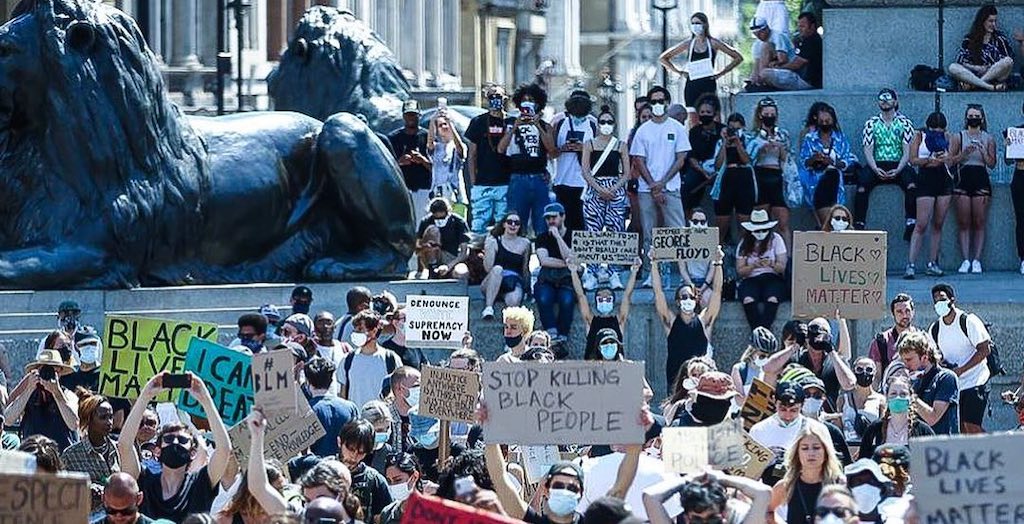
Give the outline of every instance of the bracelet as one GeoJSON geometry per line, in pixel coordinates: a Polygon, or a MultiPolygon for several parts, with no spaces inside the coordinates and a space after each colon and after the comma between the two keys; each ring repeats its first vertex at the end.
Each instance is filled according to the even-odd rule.
{"type": "Polygon", "coordinates": [[[716,262],[712,262],[711,265],[716,266],[721,266],[724,264],[720,261],[716,262]]]}

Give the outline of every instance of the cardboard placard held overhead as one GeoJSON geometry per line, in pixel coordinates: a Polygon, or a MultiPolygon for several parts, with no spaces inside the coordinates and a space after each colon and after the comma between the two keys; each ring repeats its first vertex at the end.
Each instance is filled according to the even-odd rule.
{"type": "Polygon", "coordinates": [[[572,250],[580,264],[598,264],[631,265],[639,254],[639,234],[633,233],[602,231],[574,231],[572,237],[572,250]]]}
{"type": "Polygon", "coordinates": [[[296,410],[296,397],[299,392],[294,379],[295,357],[287,350],[276,350],[257,354],[252,357],[253,390],[255,406],[261,408],[265,414],[287,409],[296,410]]]}
{"type": "Polygon", "coordinates": [[[419,406],[419,415],[426,417],[430,417],[443,420],[473,423],[480,392],[480,375],[473,371],[467,371],[429,366],[424,366],[421,370],[421,396],[419,406]]]}
{"type": "Polygon", "coordinates": [[[774,458],[774,453],[769,449],[756,441],[745,432],[742,434],[744,441],[744,462],[738,466],[727,468],[724,471],[729,474],[734,475],[738,475],[753,479],[760,479],[765,469],[774,458]]]}
{"type": "Polygon", "coordinates": [[[967,523],[1024,522],[1024,455],[1021,451],[1022,436],[1018,433],[942,436],[911,439],[911,473],[914,485],[914,496],[921,523],[967,523]]]}
{"type": "Polygon", "coordinates": [[[1024,128],[1018,128],[1012,127],[1007,129],[1007,141],[1006,158],[1015,160],[1020,159],[1024,159],[1024,128]]]}
{"type": "Polygon", "coordinates": [[[450,524],[521,524],[521,521],[453,501],[446,500],[436,497],[413,492],[409,497],[402,515],[401,524],[435,524],[439,523],[450,524]]]}
{"type": "Polygon", "coordinates": [[[708,427],[671,427],[662,429],[662,456],[669,468],[678,473],[697,473],[703,471],[704,467],[709,465],[719,469],[743,465],[745,457],[742,421],[738,419],[727,419],[721,423],[708,427]]]}
{"type": "Polygon", "coordinates": [[[464,335],[469,329],[468,323],[469,311],[469,298],[465,296],[419,296],[409,295],[407,299],[405,331],[406,335],[406,346],[413,348],[438,348],[457,349],[461,348],[464,335]]]}
{"type": "Polygon", "coordinates": [[[773,415],[775,411],[774,389],[762,380],[754,378],[749,392],[741,409],[741,417],[743,421],[744,430],[749,431],[753,425],[773,415]]]}
{"type": "Polygon", "coordinates": [[[489,443],[532,445],[604,444],[631,444],[644,442],[643,429],[637,422],[642,403],[643,377],[643,364],[630,362],[564,361],[551,363],[527,362],[507,363],[487,362],[483,364],[483,389],[489,416],[484,428],[489,443]]]}
{"type": "MultiPolygon", "coordinates": [[[[267,425],[264,446],[265,457],[285,462],[298,454],[326,435],[326,431],[304,396],[298,398],[299,408],[298,413],[290,409],[267,414],[267,425]]],[[[239,464],[247,464],[251,445],[251,436],[244,420],[229,429],[233,451],[239,464]]]]}
{"type": "Polygon", "coordinates": [[[879,319],[888,313],[886,286],[887,234],[883,231],[853,231],[837,233],[833,232],[810,231],[794,233],[792,301],[794,316],[802,318],[821,316],[832,318],[837,308],[846,319],[879,319]]]}
{"type": "Polygon", "coordinates": [[[91,503],[91,493],[88,474],[62,472],[58,475],[41,473],[32,474],[4,472],[0,474],[0,522],[9,523],[32,523],[49,524],[82,523],[89,522],[91,503]]]}
{"type": "MultiPolygon", "coordinates": [[[[205,340],[193,337],[190,342],[184,370],[191,372],[204,382],[225,425],[231,426],[244,419],[249,413],[253,404],[252,355],[205,340]]],[[[196,399],[186,390],[181,390],[177,405],[184,412],[200,417],[207,417],[206,412],[196,399]]]]}
{"type": "Polygon", "coordinates": [[[708,261],[712,259],[717,251],[719,243],[719,231],[717,227],[701,228],[653,228],[652,237],[652,251],[651,256],[653,260],[696,262],[708,261]]]}
{"type": "Polygon", "coordinates": [[[526,473],[528,483],[537,483],[546,475],[552,466],[562,460],[561,455],[557,446],[522,446],[520,449],[522,455],[523,465],[526,473]]]}
{"type": "MultiPolygon", "coordinates": [[[[193,336],[210,341],[217,341],[217,325],[210,323],[156,319],[128,316],[106,316],[103,334],[103,353],[100,369],[99,394],[117,398],[136,399],[144,386],[151,378],[162,371],[181,373],[184,366],[189,343],[193,336]]],[[[154,399],[158,402],[172,402],[171,392],[163,392],[154,399]]]]}

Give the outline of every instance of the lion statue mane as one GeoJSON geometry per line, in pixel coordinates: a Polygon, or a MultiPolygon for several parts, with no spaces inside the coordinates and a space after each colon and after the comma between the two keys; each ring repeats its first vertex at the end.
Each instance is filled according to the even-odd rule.
{"type": "Polygon", "coordinates": [[[167,98],[159,66],[132,17],[96,0],[23,0],[0,30],[0,288],[111,288],[131,286],[384,278],[400,274],[414,243],[412,207],[397,165],[371,129],[352,115],[338,114],[324,121],[289,112],[248,113],[217,118],[187,117],[167,98]]]}

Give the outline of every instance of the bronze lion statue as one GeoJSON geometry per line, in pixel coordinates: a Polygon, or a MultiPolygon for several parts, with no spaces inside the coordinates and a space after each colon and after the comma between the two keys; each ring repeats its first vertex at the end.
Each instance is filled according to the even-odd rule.
{"type": "Polygon", "coordinates": [[[94,0],[23,0],[0,30],[0,288],[111,288],[132,286],[380,278],[401,274],[414,242],[412,206],[396,163],[374,133],[353,115],[340,114],[323,121],[289,112],[249,113],[217,118],[187,118],[167,99],[161,73],[134,20],[116,9],[94,0]]]}

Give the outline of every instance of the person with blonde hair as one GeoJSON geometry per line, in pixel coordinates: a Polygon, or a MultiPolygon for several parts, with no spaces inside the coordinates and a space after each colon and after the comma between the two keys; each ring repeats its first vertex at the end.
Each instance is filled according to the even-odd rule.
{"type": "Polygon", "coordinates": [[[526,349],[526,335],[533,331],[535,320],[533,312],[525,307],[517,306],[515,307],[506,307],[503,311],[504,337],[504,344],[506,351],[495,360],[498,362],[516,362],[526,349]]]}
{"type": "Polygon", "coordinates": [[[785,456],[786,474],[773,488],[769,512],[774,512],[776,523],[804,524],[815,514],[819,497],[826,485],[843,483],[845,478],[844,470],[836,456],[835,449],[827,429],[822,424],[807,424],[801,429],[795,442],[788,449],[785,456]]]}
{"type": "Polygon", "coordinates": [[[917,396],[912,403],[916,412],[925,423],[929,424],[936,435],[960,433],[959,409],[960,399],[957,375],[952,371],[938,365],[939,359],[937,348],[928,334],[919,332],[905,332],[900,338],[897,344],[900,357],[912,376],[918,375],[912,382],[914,392],[917,396]]]}

